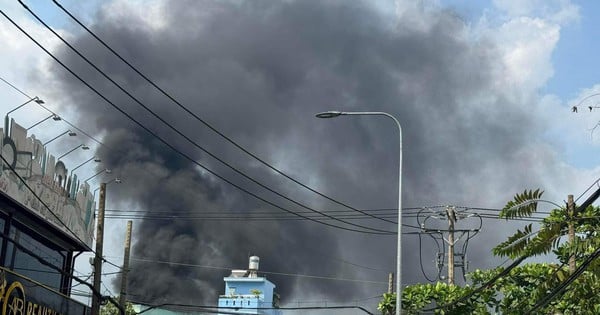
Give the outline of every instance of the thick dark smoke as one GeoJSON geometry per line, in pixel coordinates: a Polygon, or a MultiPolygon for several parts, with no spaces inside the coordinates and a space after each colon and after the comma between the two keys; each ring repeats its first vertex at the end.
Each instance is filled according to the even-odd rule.
{"type": "MultiPolygon", "coordinates": [[[[154,27],[126,12],[98,12],[92,29],[200,116],[249,149],[305,183],[358,208],[392,208],[396,206],[397,181],[397,133],[392,122],[380,117],[342,117],[330,120],[315,119],[314,113],[331,109],[385,111],[398,117],[403,127],[404,178],[404,205],[408,207],[442,204],[453,204],[497,207],[512,194],[537,183],[536,176],[526,176],[529,138],[539,128],[522,107],[497,88],[498,73],[502,73],[495,47],[484,40],[475,40],[465,37],[465,24],[449,11],[425,14],[427,28],[417,27],[401,18],[397,21],[371,7],[369,1],[248,1],[168,1],[154,27]]],[[[246,268],[248,254],[260,255],[262,270],[387,281],[386,271],[395,271],[395,236],[366,236],[300,221],[268,222],[173,220],[145,220],[137,223],[133,255],[149,259],[212,266],[246,268]],[[341,259],[383,270],[375,271],[344,263],[341,259]]],[[[218,211],[243,214],[266,210],[277,211],[211,176],[172,151],[111,108],[65,72],[57,69],[55,74],[88,125],[105,134],[106,146],[99,151],[108,165],[126,178],[112,198],[148,212],[165,211],[176,215],[218,211]]],[[[341,209],[279,177],[235,149],[172,104],[106,52],[84,32],[73,39],[76,46],[163,117],[204,146],[248,174],[309,205],[328,210],[341,209]]],[[[223,270],[134,261],[129,284],[137,300],[213,304],[222,290],[223,270]]],[[[59,55],[122,108],[195,159],[242,186],[292,210],[306,211],[261,189],[210,158],[171,132],[65,49],[59,55]]],[[[344,302],[381,293],[386,285],[269,276],[277,285],[285,302],[310,297],[321,297],[344,302]]],[[[416,239],[405,235],[404,283],[420,281],[416,239]]],[[[474,265],[483,265],[489,255],[489,242],[478,249],[474,265]]],[[[373,226],[394,230],[394,225],[370,222],[373,226]]],[[[507,232],[497,228],[497,235],[507,232]]]]}

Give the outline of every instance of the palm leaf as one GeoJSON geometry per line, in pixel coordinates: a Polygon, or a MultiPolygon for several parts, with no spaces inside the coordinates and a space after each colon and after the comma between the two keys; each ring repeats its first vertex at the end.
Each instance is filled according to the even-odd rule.
{"type": "Polygon", "coordinates": [[[508,202],[499,214],[499,217],[508,219],[517,218],[528,217],[532,215],[537,209],[537,205],[543,193],[540,189],[536,189],[535,191],[531,190],[526,190],[522,193],[515,195],[514,200],[508,202]]]}
{"type": "Polygon", "coordinates": [[[518,230],[505,241],[499,244],[491,250],[494,255],[503,257],[507,256],[511,258],[515,258],[522,255],[525,251],[532,235],[532,224],[525,226],[524,231],[518,230]]]}

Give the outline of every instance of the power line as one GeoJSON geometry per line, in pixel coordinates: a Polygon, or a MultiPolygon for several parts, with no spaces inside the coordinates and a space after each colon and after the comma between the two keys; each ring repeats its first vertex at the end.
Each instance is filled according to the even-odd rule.
{"type": "Polygon", "coordinates": [[[600,178],[596,180],[585,190],[585,191],[574,200],[576,202],[592,188],[593,188],[594,185],[596,185],[600,187],[600,178]]]}
{"type": "MultiPolygon", "coordinates": [[[[230,314],[241,314],[236,311],[243,310],[245,308],[235,307],[225,307],[206,305],[185,304],[177,303],[165,303],[154,305],[149,305],[139,302],[132,302],[132,303],[144,305],[150,307],[138,313],[141,314],[152,309],[163,307],[167,307],[172,306],[179,307],[189,309],[193,309],[198,311],[211,313],[230,314]],[[231,310],[237,312],[228,312],[225,310],[231,310]]],[[[358,309],[368,314],[375,315],[364,308],[360,306],[326,306],[320,307],[314,306],[312,307],[263,307],[251,308],[254,310],[288,310],[290,311],[295,310],[299,311],[312,310],[325,310],[358,309]]]]}
{"type": "MultiPolygon", "coordinates": [[[[233,171],[263,188],[276,195],[303,208],[310,210],[316,213],[321,213],[319,211],[289,197],[264,184],[223,160],[193,140],[148,107],[136,97],[129,92],[81,53],[48,25],[39,17],[26,5],[20,0],[17,1],[33,16],[51,32],[88,64],[120,90],[133,100],[140,106],[170,129],[186,140],[191,144],[221,163],[233,171]]],[[[378,232],[393,233],[393,232],[376,228],[373,228],[338,219],[332,216],[328,216],[333,220],[356,227],[378,232]]]]}
{"type": "MultiPolygon", "coordinates": [[[[52,114],[60,117],[62,121],[63,121],[70,126],[85,135],[92,140],[99,144],[103,146],[108,147],[108,146],[99,140],[92,136],[90,134],[79,127],[72,123],[68,120],[64,118],[64,116],[58,114],[47,107],[40,103],[35,103],[47,111],[52,114]]],[[[30,99],[33,98],[30,96],[26,93],[18,88],[17,87],[0,76],[0,80],[2,81],[15,90],[26,97],[30,99]]]]}
{"type": "Polygon", "coordinates": [[[106,297],[102,296],[101,292],[97,291],[93,286],[80,278],[71,274],[71,273],[65,271],[60,268],[55,266],[21,244],[13,240],[7,235],[0,231],[0,236],[4,239],[11,243],[25,253],[38,260],[41,264],[46,266],[57,271],[63,275],[69,277],[77,282],[86,286],[91,290],[92,294],[100,298],[105,298],[117,307],[120,311],[122,315],[125,315],[124,309],[110,296],[106,297]]]}
{"type": "MultiPolygon", "coordinates": [[[[264,221],[279,220],[303,220],[305,219],[279,212],[269,211],[242,211],[238,210],[218,211],[184,210],[161,211],[151,210],[135,210],[113,209],[106,209],[106,217],[114,219],[125,219],[129,218],[136,219],[151,219],[155,220],[170,219],[223,220],[230,220],[234,221],[247,219],[264,221]]],[[[541,222],[545,217],[513,218],[501,218],[496,215],[488,214],[477,214],[483,219],[491,219],[508,221],[541,222]]],[[[354,213],[348,210],[324,210],[321,212],[336,213],[336,218],[341,218],[353,220],[364,220],[369,218],[354,213]]],[[[391,209],[368,209],[363,209],[363,211],[377,211],[379,216],[392,218],[397,217],[397,210],[391,209]]],[[[308,217],[319,218],[323,216],[307,211],[298,211],[297,213],[303,214],[308,217]]],[[[403,213],[403,217],[408,218],[418,218],[418,213],[403,213]]],[[[403,226],[420,229],[422,227],[408,224],[403,224],[403,226]]],[[[423,208],[406,208],[410,210],[423,208]]],[[[470,211],[474,208],[466,208],[470,211]]]]}
{"type": "Polygon", "coordinates": [[[1,82],[2,81],[11,87],[15,90],[19,92],[21,94],[31,99],[31,97],[21,90],[11,83],[4,79],[5,78],[0,77],[1,82]]]}
{"type": "MultiPolygon", "coordinates": [[[[27,183],[23,178],[8,162],[2,154],[0,154],[0,158],[6,166],[19,180],[23,185],[40,203],[71,235],[73,237],[77,240],[82,244],[86,244],[75,232],[70,229],[68,225],[65,224],[62,220],[36,193],[27,183]]],[[[102,259],[106,262],[119,268],[119,266],[105,259],[102,259]]],[[[95,254],[94,250],[90,249],[91,252],[95,254]]]]}
{"type": "MultiPolygon", "coordinates": [[[[382,235],[397,235],[394,232],[376,229],[359,225],[359,227],[367,230],[359,230],[342,226],[336,225],[306,217],[263,198],[218,174],[214,171],[203,165],[187,154],[179,150],[167,141],[142,124],[120,108],[82,78],[62,62],[49,51],[1,10],[0,11],[1,14],[26,36],[66,70],[96,94],[109,104],[162,143],[192,163],[198,166],[214,176],[222,180],[230,185],[247,194],[274,207],[295,215],[306,218],[308,220],[324,225],[339,229],[360,233],[382,235]]],[[[351,222],[345,224],[354,225],[351,222]]]]}
{"type": "Polygon", "coordinates": [[[203,119],[189,109],[150,79],[137,68],[135,67],[118,53],[75,17],[57,1],[53,0],[55,4],[93,37],[130,68],[146,81],[179,107],[218,135],[249,156],[253,158],[265,166],[302,187],[332,202],[376,219],[392,223],[397,223],[392,221],[367,213],[324,194],[292,177],[264,160],[248,150],[223,133],[203,119]]]}
{"type": "MultiPolygon", "coordinates": [[[[186,215],[163,213],[157,213],[149,212],[147,213],[114,213],[105,215],[105,218],[114,219],[138,219],[159,220],[180,219],[216,221],[237,221],[244,220],[267,221],[291,221],[306,220],[308,219],[285,214],[277,215],[257,215],[250,213],[245,214],[237,213],[201,214],[190,214],[186,215]]],[[[481,216],[482,219],[487,219],[509,221],[532,222],[543,222],[543,218],[534,218],[530,219],[524,218],[512,218],[508,219],[485,216],[481,216]]],[[[339,215],[336,217],[348,220],[364,220],[371,219],[356,215],[339,215]]],[[[324,221],[332,219],[314,215],[307,216],[307,217],[320,219],[324,221]]],[[[422,229],[422,227],[403,223],[402,226],[418,229],[422,229]]],[[[407,216],[404,218],[416,218],[416,216],[407,216]]],[[[393,217],[393,215],[383,215],[383,217],[393,217]]],[[[437,228],[432,228],[432,230],[442,230],[437,228]]]]}
{"type": "MultiPolygon", "coordinates": [[[[425,309],[421,311],[429,312],[442,309],[450,309],[456,305],[463,302],[467,300],[474,295],[480,292],[489,287],[499,279],[507,275],[511,270],[515,268],[523,261],[529,257],[529,254],[524,254],[517,258],[514,262],[488,281],[472,291],[466,294],[452,302],[447,303],[441,306],[425,309]]],[[[578,207],[575,212],[578,213],[582,212],[584,210],[596,200],[600,197],[600,188],[599,188],[578,207]]],[[[594,254],[600,255],[600,247],[594,254]]],[[[581,267],[577,269],[579,271],[581,267]]],[[[583,269],[580,271],[583,272],[583,269]]]]}
{"type": "MultiPolygon", "coordinates": [[[[410,207],[402,209],[402,215],[405,217],[416,217],[415,214],[423,209],[429,209],[442,208],[446,206],[429,206],[427,207],[410,207]],[[412,211],[418,211],[414,213],[414,215],[412,211]]],[[[397,208],[381,208],[377,209],[361,209],[361,211],[393,211],[386,217],[393,218],[397,217],[397,208]]],[[[470,207],[460,206],[456,208],[463,208],[466,210],[476,210],[498,212],[502,211],[502,209],[492,208],[470,207]]],[[[507,220],[537,222],[544,218],[512,218],[507,220]]],[[[148,211],[142,210],[138,211],[132,210],[107,210],[105,211],[122,212],[139,212],[156,214],[158,211],[148,211]]],[[[0,79],[27,97],[32,98],[10,83],[0,77],[0,79]]],[[[503,219],[496,216],[487,216],[483,213],[481,217],[492,219],[503,219]]],[[[325,210],[321,212],[350,212],[347,210],[325,210]]],[[[125,219],[126,217],[115,216],[113,215],[108,218],[117,219],[125,219]]],[[[218,220],[229,220],[226,218],[213,218],[211,217],[207,219],[218,220]]],[[[407,224],[403,224],[403,226],[415,228],[419,228],[419,227],[407,224]]],[[[275,220],[278,218],[260,218],[263,220],[275,220]]],[[[544,212],[538,211],[537,214],[549,214],[549,212],[544,212]]],[[[133,216],[132,219],[142,219],[146,217],[137,217],[133,216]]],[[[57,115],[48,109],[44,106],[43,107],[51,113],[57,115]]],[[[243,218],[249,218],[246,216],[239,218],[240,221],[243,218]]],[[[380,218],[386,214],[379,214],[380,218]]],[[[168,219],[169,217],[165,215],[164,219],[168,219]]],[[[255,210],[252,214],[258,214],[255,210]]],[[[152,218],[159,220],[163,218],[152,218]]],[[[309,212],[298,212],[301,213],[311,213],[309,212]]],[[[102,145],[104,144],[96,140],[98,142],[102,145]]],[[[209,214],[204,212],[201,214],[209,214]]],[[[266,212],[270,214],[274,212],[266,212]]],[[[222,214],[222,211],[217,213],[222,214]]],[[[357,220],[360,217],[356,217],[357,220]]],[[[395,220],[394,223],[398,223],[395,220]]]]}
{"type": "MultiPolygon", "coordinates": [[[[387,284],[387,281],[381,281],[365,280],[357,279],[341,278],[329,276],[322,276],[302,274],[286,273],[280,272],[264,271],[262,270],[258,273],[273,275],[285,276],[321,280],[341,281],[348,282],[353,282],[373,284],[387,284]]],[[[187,263],[176,262],[136,257],[132,257],[129,259],[136,261],[152,263],[163,264],[186,267],[199,268],[221,270],[232,270],[236,268],[217,266],[203,265],[187,263]]],[[[118,258],[120,257],[114,256],[110,256],[114,258],[118,258]]]]}
{"type": "Polygon", "coordinates": [[[533,308],[525,314],[532,314],[540,308],[545,306],[552,301],[554,297],[562,293],[571,283],[577,279],[594,260],[600,256],[600,248],[597,248],[589,257],[584,260],[581,264],[568,278],[555,288],[548,294],[535,304],[533,308]]]}
{"type": "MultiPolygon", "coordinates": [[[[314,218],[317,216],[312,216],[305,218],[294,216],[279,217],[241,216],[234,215],[228,216],[203,216],[195,215],[197,216],[166,215],[150,215],[152,214],[145,215],[109,214],[104,216],[107,219],[115,219],[124,220],[128,219],[139,220],[156,220],[160,221],[165,220],[193,220],[216,221],[300,221],[309,220],[314,218]]],[[[354,220],[364,220],[364,217],[358,217],[344,216],[343,219],[354,220]]],[[[420,229],[419,226],[403,223],[402,226],[416,229],[420,229]]],[[[317,218],[323,222],[332,219],[326,218],[321,218],[317,218]]]]}

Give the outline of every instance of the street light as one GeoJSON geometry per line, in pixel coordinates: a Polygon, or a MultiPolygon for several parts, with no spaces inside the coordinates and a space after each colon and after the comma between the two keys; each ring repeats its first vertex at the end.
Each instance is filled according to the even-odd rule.
{"type": "Polygon", "coordinates": [[[51,118],[53,118],[54,121],[58,121],[63,120],[60,117],[54,114],[52,114],[42,120],[34,124],[27,128],[26,129],[27,131],[42,123],[51,118]]]}
{"type": "Polygon", "coordinates": [[[397,289],[396,306],[396,315],[400,315],[402,306],[402,289],[401,284],[402,260],[402,246],[401,237],[402,215],[401,211],[402,207],[402,129],[398,120],[390,114],[383,112],[353,112],[331,111],[317,113],[315,117],[322,118],[333,118],[344,115],[370,115],[385,116],[392,119],[395,123],[398,129],[399,135],[399,159],[398,166],[399,171],[398,180],[398,216],[397,239],[397,252],[396,285],[397,289]]]}
{"type": "Polygon", "coordinates": [[[57,160],[58,161],[62,158],[76,150],[80,148],[83,150],[87,150],[90,148],[84,144],[80,144],[67,152],[58,157],[57,160]]]}
{"type": "MultiPolygon", "coordinates": [[[[122,180],[118,177],[116,177],[111,180],[105,183],[105,185],[108,185],[114,182],[114,183],[118,184],[122,183],[122,180]]],[[[93,197],[95,201],[95,195],[96,191],[98,191],[101,187],[101,186],[93,190],[93,197]]],[[[111,173],[109,172],[108,172],[106,173],[111,173]]],[[[108,171],[110,171],[109,169],[108,171]]]]}
{"type": "Polygon", "coordinates": [[[80,164],[71,170],[71,172],[70,176],[71,178],[75,170],[81,167],[87,163],[93,160],[93,161],[97,163],[101,162],[101,159],[100,159],[96,157],[91,157],[91,158],[80,164]]]}
{"type": "Polygon", "coordinates": [[[48,141],[44,143],[43,142],[43,146],[45,146],[53,141],[66,134],[68,134],[70,136],[74,136],[78,135],[76,133],[71,131],[72,130],[68,130],[64,132],[55,137],[48,141]]]}
{"type": "Polygon", "coordinates": [[[112,173],[112,170],[110,169],[104,169],[100,171],[95,174],[84,180],[84,182],[86,182],[99,175],[105,172],[108,174],[112,173]]]}
{"type": "Polygon", "coordinates": [[[117,184],[123,183],[122,182],[122,180],[118,177],[113,178],[111,181],[110,181],[106,183],[107,185],[113,182],[117,184]]]}
{"type": "Polygon", "coordinates": [[[4,126],[4,131],[8,136],[9,132],[9,114],[19,109],[24,106],[33,101],[38,104],[44,104],[44,101],[35,96],[24,103],[20,105],[6,113],[5,117],[4,126]]]}

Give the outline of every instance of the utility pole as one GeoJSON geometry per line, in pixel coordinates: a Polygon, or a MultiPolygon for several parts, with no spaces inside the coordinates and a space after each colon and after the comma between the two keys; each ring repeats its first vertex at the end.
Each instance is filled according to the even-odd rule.
{"type": "Polygon", "coordinates": [[[389,273],[388,280],[388,293],[390,293],[394,292],[394,273],[389,273]]]}
{"type": "Polygon", "coordinates": [[[448,235],[448,285],[454,285],[454,269],[455,265],[454,258],[454,247],[455,243],[454,236],[454,225],[456,220],[456,216],[454,207],[447,206],[446,210],[448,219],[449,228],[448,235]]]}
{"type": "MultiPolygon", "coordinates": [[[[576,211],[574,202],[573,195],[568,195],[567,202],[567,209],[568,213],[567,217],[569,218],[568,229],[568,241],[571,246],[575,241],[575,229],[574,220],[576,215],[576,211]]],[[[569,269],[570,273],[574,272],[576,268],[575,254],[575,250],[572,250],[569,259],[569,269]]]]}
{"type": "MultiPolygon", "coordinates": [[[[96,292],[101,292],[101,279],[103,256],[103,246],[104,224],[104,220],[106,188],[106,183],[101,183],[100,187],[98,212],[96,238],[96,247],[94,261],[94,273],[93,286],[96,292]]],[[[92,301],[92,310],[91,315],[99,315],[100,304],[101,300],[101,296],[97,296],[96,294],[93,294],[92,301]]]]}
{"type": "Polygon", "coordinates": [[[131,244],[132,222],[130,219],[127,223],[126,232],[125,244],[124,249],[124,257],[122,270],[121,283],[121,289],[119,299],[119,304],[125,308],[126,297],[127,287],[127,275],[129,270],[130,250],[131,244]]]}

